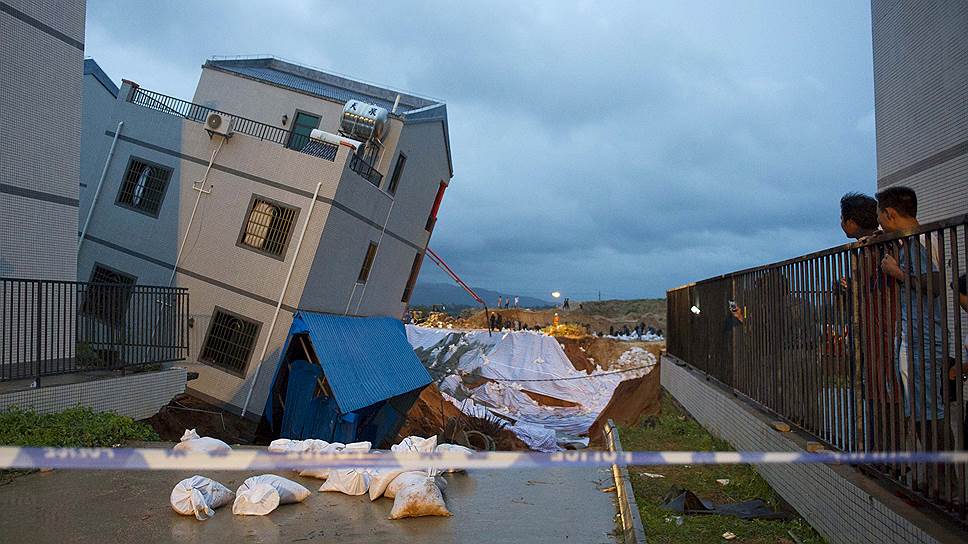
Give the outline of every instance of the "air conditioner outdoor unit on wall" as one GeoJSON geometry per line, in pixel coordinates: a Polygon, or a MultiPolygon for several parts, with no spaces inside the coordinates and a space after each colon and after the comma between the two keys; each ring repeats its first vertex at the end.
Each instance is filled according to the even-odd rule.
{"type": "Polygon", "coordinates": [[[219,134],[225,136],[230,136],[233,131],[234,118],[228,115],[216,112],[212,112],[208,114],[205,123],[205,129],[211,134],[219,134]]]}

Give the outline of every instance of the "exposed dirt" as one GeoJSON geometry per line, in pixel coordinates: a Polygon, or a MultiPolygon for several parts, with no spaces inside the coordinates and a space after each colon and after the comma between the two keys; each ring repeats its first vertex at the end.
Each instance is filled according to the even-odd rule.
{"type": "Polygon", "coordinates": [[[253,442],[256,424],[187,394],[183,394],[175,398],[155,415],[144,421],[155,430],[164,441],[178,442],[186,429],[195,429],[199,435],[217,438],[229,444],[248,444],[253,442]]]}
{"type": "Polygon", "coordinates": [[[657,417],[661,411],[660,363],[648,373],[643,376],[621,382],[615,390],[609,402],[589,429],[590,445],[594,447],[600,447],[604,445],[602,431],[609,418],[618,425],[623,426],[635,425],[645,417],[657,417]]]}
{"type": "Polygon", "coordinates": [[[524,389],[520,390],[541,405],[557,407],[577,407],[581,405],[575,402],[557,398],[524,389]]]}
{"type": "MultiPolygon", "coordinates": [[[[569,309],[489,309],[490,312],[498,315],[504,323],[510,322],[510,327],[514,327],[515,321],[529,328],[550,326],[553,322],[555,313],[559,315],[560,322],[582,325],[589,334],[608,333],[611,327],[617,330],[625,326],[633,328],[640,323],[664,330],[666,323],[666,301],[662,299],[643,299],[641,300],[616,300],[606,301],[572,302],[569,309]]],[[[487,328],[487,318],[482,311],[478,311],[463,316],[452,323],[455,328],[487,328]]]]}
{"type": "Polygon", "coordinates": [[[575,368],[589,373],[597,367],[607,370],[611,368],[621,355],[633,347],[639,347],[653,354],[658,361],[665,342],[654,342],[622,341],[592,336],[585,336],[580,338],[556,337],[575,368]]]}

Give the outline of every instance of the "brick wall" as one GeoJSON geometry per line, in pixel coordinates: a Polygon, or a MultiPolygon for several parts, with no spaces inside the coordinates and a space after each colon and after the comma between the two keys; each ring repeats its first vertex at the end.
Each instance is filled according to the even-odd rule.
{"type": "MultiPolygon", "coordinates": [[[[958,542],[964,535],[935,523],[928,516],[909,507],[898,498],[868,482],[860,481],[868,479],[851,467],[819,465],[762,465],[756,468],[767,482],[812,526],[831,543],[917,543],[958,542]]],[[[662,386],[702,425],[711,433],[727,441],[739,451],[803,451],[800,441],[793,434],[776,432],[764,416],[705,378],[703,374],[677,363],[674,357],[664,356],[661,378],[662,386]]]]}

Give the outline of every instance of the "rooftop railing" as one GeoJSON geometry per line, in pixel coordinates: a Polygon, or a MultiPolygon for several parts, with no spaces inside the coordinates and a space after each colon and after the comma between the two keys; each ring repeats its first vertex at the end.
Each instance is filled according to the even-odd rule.
{"type": "Polygon", "coordinates": [[[350,160],[349,165],[350,169],[374,185],[379,187],[382,181],[382,174],[365,160],[357,154],[353,154],[350,160]]]}
{"type": "Polygon", "coordinates": [[[95,370],[124,371],[129,368],[185,360],[189,352],[188,322],[189,296],[187,289],[123,284],[0,278],[0,381],[32,379],[36,387],[45,376],[95,370]]]}
{"type": "Polygon", "coordinates": [[[137,105],[200,123],[204,123],[210,113],[217,113],[234,119],[233,131],[271,142],[330,161],[335,161],[337,146],[330,143],[310,140],[307,136],[264,123],[190,102],[138,87],[133,89],[128,101],[137,105]]]}
{"type": "MultiPolygon", "coordinates": [[[[846,451],[963,451],[966,445],[965,382],[968,360],[968,309],[958,300],[958,277],[966,272],[968,214],[927,225],[904,235],[888,235],[702,281],[668,291],[667,352],[835,449],[846,451]]],[[[965,521],[968,487],[965,464],[953,465],[898,463],[868,467],[876,476],[888,478],[917,496],[965,521]]]]}

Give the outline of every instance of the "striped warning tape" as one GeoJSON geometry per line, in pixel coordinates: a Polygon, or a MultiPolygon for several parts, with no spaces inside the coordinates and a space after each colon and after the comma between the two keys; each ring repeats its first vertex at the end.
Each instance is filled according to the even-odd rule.
{"type": "Polygon", "coordinates": [[[237,449],[224,453],[190,453],[158,448],[48,448],[0,447],[0,469],[35,469],[40,468],[134,470],[276,470],[318,468],[488,469],[608,466],[613,465],[774,464],[853,464],[934,463],[968,463],[968,452],[820,453],[786,452],[675,452],[637,451],[611,452],[587,450],[550,453],[521,452],[433,453],[395,453],[391,452],[345,453],[275,453],[260,449],[237,449]]]}

